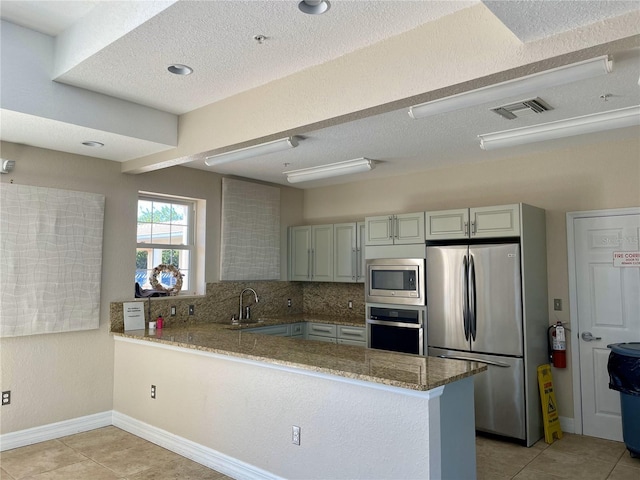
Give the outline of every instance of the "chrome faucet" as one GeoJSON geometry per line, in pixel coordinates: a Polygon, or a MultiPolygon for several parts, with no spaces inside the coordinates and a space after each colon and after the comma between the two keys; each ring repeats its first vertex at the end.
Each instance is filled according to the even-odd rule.
{"type": "Polygon", "coordinates": [[[239,297],[239,315],[238,319],[240,320],[249,318],[249,315],[245,315],[245,313],[243,309],[243,295],[246,291],[250,291],[254,294],[255,302],[256,303],[260,302],[257,294],[254,289],[250,288],[247,287],[242,290],[239,297]]]}

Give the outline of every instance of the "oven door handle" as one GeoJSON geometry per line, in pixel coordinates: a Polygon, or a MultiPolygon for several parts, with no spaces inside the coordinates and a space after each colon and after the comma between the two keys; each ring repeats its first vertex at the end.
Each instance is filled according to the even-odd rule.
{"type": "Polygon", "coordinates": [[[438,358],[450,359],[459,360],[472,361],[485,364],[499,367],[506,368],[510,367],[510,365],[506,363],[481,359],[472,357],[467,357],[448,355],[438,355],[438,358]]]}
{"type": "Polygon", "coordinates": [[[395,327],[408,328],[419,329],[424,327],[422,323],[417,324],[413,323],[408,323],[388,321],[369,319],[369,318],[365,320],[367,324],[379,325],[383,325],[395,327]]]}

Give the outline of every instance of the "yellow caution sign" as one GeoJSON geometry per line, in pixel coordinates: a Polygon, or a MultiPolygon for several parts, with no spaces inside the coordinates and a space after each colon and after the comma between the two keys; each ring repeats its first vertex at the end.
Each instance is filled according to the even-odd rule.
{"type": "Polygon", "coordinates": [[[539,388],[543,415],[545,438],[545,442],[549,444],[553,443],[554,438],[561,439],[563,435],[561,429],[553,385],[551,369],[549,364],[539,365],[537,369],[539,388]]]}

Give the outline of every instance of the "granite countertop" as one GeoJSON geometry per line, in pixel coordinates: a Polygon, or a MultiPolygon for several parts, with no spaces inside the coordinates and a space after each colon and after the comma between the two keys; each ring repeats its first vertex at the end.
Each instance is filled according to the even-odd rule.
{"type": "Polygon", "coordinates": [[[420,391],[426,391],[486,371],[485,365],[474,362],[427,357],[375,350],[361,347],[251,333],[243,330],[250,328],[303,321],[313,321],[345,325],[364,326],[364,320],[332,318],[319,315],[301,315],[269,319],[259,323],[244,324],[240,326],[213,323],[164,328],[156,331],[138,330],[111,333],[118,336],[237,357],[371,382],[420,391]]]}

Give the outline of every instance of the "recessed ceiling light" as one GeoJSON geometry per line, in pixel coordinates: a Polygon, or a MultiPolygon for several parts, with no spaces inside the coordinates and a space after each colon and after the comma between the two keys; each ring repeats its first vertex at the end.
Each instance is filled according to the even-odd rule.
{"type": "Polygon", "coordinates": [[[298,5],[299,10],[307,14],[317,15],[325,13],[330,7],[330,3],[325,0],[302,0],[298,5]]]}
{"type": "Polygon", "coordinates": [[[193,69],[190,67],[185,65],[179,64],[173,64],[168,67],[168,71],[171,73],[178,75],[188,75],[192,73],[193,69]]]}
{"type": "Polygon", "coordinates": [[[84,141],[86,142],[82,142],[82,145],[90,147],[103,147],[104,145],[105,144],[97,141],[84,141]]]}

